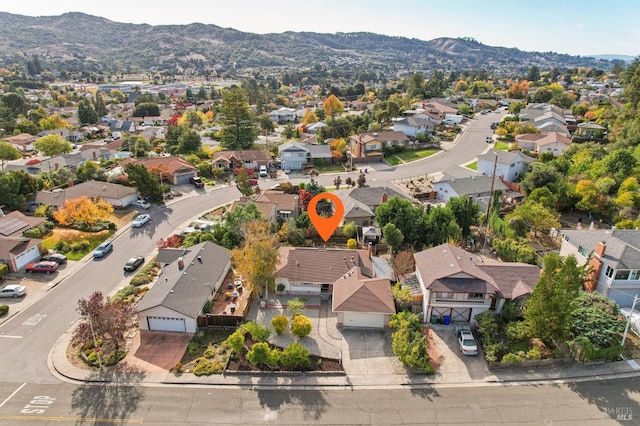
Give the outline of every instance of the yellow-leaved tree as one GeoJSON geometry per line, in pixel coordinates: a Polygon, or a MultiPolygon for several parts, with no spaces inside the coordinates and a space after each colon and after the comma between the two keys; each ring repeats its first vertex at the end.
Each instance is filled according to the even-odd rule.
{"type": "Polygon", "coordinates": [[[302,120],[302,125],[307,125],[311,123],[315,123],[319,121],[319,120],[315,112],[308,108],[306,108],[302,120]]]}
{"type": "Polygon", "coordinates": [[[332,94],[326,98],[323,104],[323,108],[326,116],[330,116],[333,121],[335,115],[344,112],[344,104],[334,95],[332,94]]]}
{"type": "Polygon", "coordinates": [[[253,220],[248,222],[243,232],[245,243],[243,247],[234,249],[231,254],[232,260],[236,270],[243,278],[249,289],[253,290],[258,289],[263,296],[267,297],[269,291],[275,291],[275,273],[278,261],[278,236],[271,233],[269,223],[257,220],[253,220]]]}
{"type": "Polygon", "coordinates": [[[109,203],[101,199],[93,201],[85,196],[79,198],[65,201],[65,205],[54,212],[53,216],[56,221],[62,225],[68,226],[76,222],[83,222],[90,226],[98,222],[103,221],[110,217],[114,210],[113,206],[109,203]]]}

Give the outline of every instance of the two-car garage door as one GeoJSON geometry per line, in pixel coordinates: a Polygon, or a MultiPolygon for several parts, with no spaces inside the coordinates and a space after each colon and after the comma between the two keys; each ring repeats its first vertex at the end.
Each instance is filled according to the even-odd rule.
{"type": "Polygon", "coordinates": [[[379,314],[367,313],[345,312],[344,315],[344,321],[343,326],[348,327],[357,327],[380,328],[384,328],[384,315],[379,314]]]}
{"type": "Polygon", "coordinates": [[[151,331],[165,331],[182,332],[182,333],[186,332],[186,326],[184,318],[165,317],[161,317],[147,316],[148,329],[151,331]]]}

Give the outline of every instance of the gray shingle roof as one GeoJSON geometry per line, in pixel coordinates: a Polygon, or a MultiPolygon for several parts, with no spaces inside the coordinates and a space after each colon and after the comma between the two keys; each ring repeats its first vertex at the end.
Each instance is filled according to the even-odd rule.
{"type": "Polygon", "coordinates": [[[602,257],[603,262],[615,269],[640,269],[640,230],[614,229],[616,230],[562,230],[559,232],[568,238],[568,242],[577,247],[581,246],[589,252],[594,250],[599,242],[604,242],[606,245],[605,253],[602,257]]]}
{"type": "Polygon", "coordinates": [[[214,286],[220,286],[230,267],[230,251],[222,247],[207,241],[186,249],[183,258],[185,267],[180,271],[177,260],[165,266],[155,283],[138,305],[137,311],[141,312],[158,306],[162,306],[195,319],[200,313],[204,304],[214,290],[214,286]],[[202,263],[197,259],[201,257],[202,263]]]}

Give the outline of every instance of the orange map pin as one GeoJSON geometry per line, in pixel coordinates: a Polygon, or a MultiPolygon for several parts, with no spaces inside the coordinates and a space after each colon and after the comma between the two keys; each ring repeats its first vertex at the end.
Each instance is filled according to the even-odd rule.
{"type": "Polygon", "coordinates": [[[307,212],[311,222],[319,234],[326,243],[340,223],[344,214],[344,207],[339,197],[328,192],[324,192],[313,197],[308,204],[307,212]],[[326,218],[317,214],[316,207],[319,201],[324,199],[328,199],[331,200],[335,207],[335,211],[331,217],[326,218]]]}

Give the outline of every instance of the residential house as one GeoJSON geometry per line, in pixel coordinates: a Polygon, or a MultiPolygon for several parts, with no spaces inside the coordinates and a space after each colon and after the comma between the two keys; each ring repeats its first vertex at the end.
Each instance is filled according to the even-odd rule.
{"type": "MultiPolygon", "coordinates": [[[[299,198],[297,194],[289,194],[282,191],[269,189],[261,192],[255,202],[256,205],[266,204],[270,206],[275,204],[277,213],[276,218],[278,219],[276,223],[281,223],[289,219],[296,219],[300,214],[299,198]]],[[[265,216],[266,220],[271,217],[265,216]]]]}
{"type": "Polygon", "coordinates": [[[278,147],[281,164],[281,168],[296,171],[302,170],[304,165],[313,164],[317,162],[326,162],[330,163],[332,161],[332,157],[329,145],[319,145],[305,144],[294,141],[290,141],[282,144],[278,147]]]}
{"type": "Polygon", "coordinates": [[[528,168],[528,166],[534,159],[517,150],[511,151],[491,150],[477,157],[477,171],[491,177],[495,166],[495,176],[502,176],[505,180],[513,182],[517,180],[528,168]]]}
{"type": "Polygon", "coordinates": [[[348,154],[352,162],[369,162],[382,161],[384,156],[384,147],[401,146],[406,148],[410,139],[403,131],[385,131],[381,132],[369,132],[356,134],[349,137],[348,154]]]}
{"type": "Polygon", "coordinates": [[[343,204],[344,208],[344,214],[340,226],[348,223],[353,222],[359,227],[367,227],[373,225],[375,218],[375,211],[379,205],[385,202],[390,198],[395,197],[411,199],[402,193],[395,190],[390,187],[360,187],[362,188],[343,189],[331,192],[339,197],[343,204]]]}
{"type": "Polygon", "coordinates": [[[424,323],[442,317],[447,322],[471,322],[478,313],[493,310],[497,313],[501,312],[505,301],[518,299],[531,293],[539,280],[540,268],[534,265],[511,262],[497,262],[483,259],[456,246],[444,244],[415,253],[416,274],[422,295],[421,319],[424,323]]]}
{"type": "Polygon", "coordinates": [[[415,138],[420,134],[426,135],[434,132],[435,130],[436,123],[430,119],[413,117],[404,118],[393,120],[393,131],[398,131],[403,132],[406,136],[415,138]]]}
{"type": "Polygon", "coordinates": [[[28,230],[44,224],[45,218],[39,217],[27,216],[18,211],[14,211],[6,214],[0,214],[0,262],[7,264],[10,271],[15,272],[20,270],[25,267],[31,262],[39,260],[42,252],[41,243],[42,239],[24,237],[24,232],[28,230]]]}
{"type": "Polygon", "coordinates": [[[197,329],[197,317],[203,313],[203,306],[216,292],[221,286],[231,267],[230,251],[222,247],[207,241],[184,249],[161,249],[156,260],[163,265],[161,272],[156,282],[138,304],[137,308],[140,330],[165,331],[188,333],[195,333],[197,329]]]}
{"type": "Polygon", "coordinates": [[[126,133],[135,133],[136,127],[135,122],[130,120],[116,120],[108,124],[112,133],[119,133],[117,134],[126,133]]]}
{"type": "Polygon", "coordinates": [[[532,134],[523,134],[517,135],[515,141],[518,146],[524,150],[528,150],[537,154],[548,153],[552,153],[554,157],[558,157],[563,152],[571,145],[571,138],[570,138],[564,134],[556,132],[548,132],[550,133],[532,134]]]}
{"type": "Polygon", "coordinates": [[[146,169],[157,173],[162,170],[162,179],[168,179],[163,182],[174,185],[180,185],[189,184],[189,179],[198,175],[198,169],[187,161],[177,156],[170,156],[166,157],[159,157],[138,159],[128,158],[118,164],[123,167],[130,163],[143,165],[146,169]]]}
{"type": "Polygon", "coordinates": [[[58,189],[51,191],[38,191],[27,203],[27,210],[34,211],[38,206],[45,205],[49,205],[58,208],[64,206],[65,201],[72,200],[85,196],[90,199],[102,199],[117,208],[122,208],[127,206],[134,201],[138,199],[137,189],[133,187],[101,181],[90,180],[62,189],[58,189]]]}
{"type": "Polygon", "coordinates": [[[279,261],[276,271],[276,285],[282,284],[289,295],[319,295],[324,298],[332,297],[332,310],[337,313],[338,326],[382,328],[388,327],[389,319],[395,312],[390,280],[385,276],[378,276],[370,251],[364,250],[330,249],[283,247],[279,248],[279,261]]]}
{"type": "Polygon", "coordinates": [[[578,124],[576,129],[573,134],[573,141],[577,142],[596,141],[601,142],[605,140],[607,136],[607,132],[606,128],[593,122],[587,122],[578,124]]]}
{"type": "Polygon", "coordinates": [[[85,160],[80,152],[75,152],[71,153],[63,154],[40,161],[34,159],[22,162],[22,164],[18,163],[8,164],[5,168],[6,171],[15,170],[22,170],[30,174],[34,174],[36,175],[48,171],[54,171],[64,167],[70,170],[75,171],[78,166],[85,162],[85,160]]]}
{"type": "Polygon", "coordinates": [[[26,133],[22,133],[17,135],[4,137],[2,140],[11,144],[22,153],[29,152],[35,150],[34,142],[40,137],[32,135],[26,133]]]}
{"type": "Polygon", "coordinates": [[[254,149],[252,150],[241,150],[219,151],[214,154],[213,161],[214,167],[231,169],[243,167],[247,169],[251,169],[258,170],[262,166],[269,166],[271,159],[271,155],[269,151],[265,149],[254,149]]]}
{"type": "Polygon", "coordinates": [[[318,122],[310,123],[305,126],[305,132],[313,135],[317,134],[318,130],[328,125],[324,122],[320,121],[318,122]]]}
{"type": "Polygon", "coordinates": [[[589,264],[590,272],[590,279],[585,284],[585,290],[601,293],[623,307],[632,307],[635,296],[640,296],[640,230],[621,229],[607,230],[560,230],[563,239],[559,254],[565,256],[574,255],[579,265],[589,264]]]}
{"type": "Polygon", "coordinates": [[[274,110],[269,113],[269,117],[272,122],[277,123],[295,122],[296,118],[296,110],[292,108],[282,107],[280,109],[274,110]]]}
{"type": "Polygon", "coordinates": [[[493,179],[493,177],[482,175],[469,177],[448,179],[441,180],[433,183],[433,189],[436,193],[437,199],[446,202],[453,197],[467,196],[472,197],[477,201],[480,199],[488,199],[491,192],[492,183],[494,190],[500,190],[504,191],[508,189],[499,179],[493,179]]]}
{"type": "Polygon", "coordinates": [[[52,130],[46,130],[39,133],[38,132],[38,136],[41,137],[48,135],[54,134],[60,136],[66,140],[72,143],[76,143],[84,139],[84,134],[78,131],[71,130],[66,128],[59,128],[52,130]]]}

